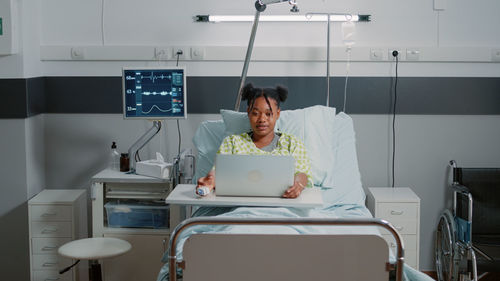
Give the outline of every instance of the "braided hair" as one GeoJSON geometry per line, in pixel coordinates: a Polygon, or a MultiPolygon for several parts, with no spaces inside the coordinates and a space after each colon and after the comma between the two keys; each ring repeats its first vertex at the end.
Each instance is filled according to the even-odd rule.
{"type": "Polygon", "coordinates": [[[247,100],[247,105],[250,111],[252,110],[256,99],[260,97],[264,97],[272,113],[272,108],[269,99],[273,99],[276,103],[279,110],[280,106],[280,103],[286,101],[288,94],[288,90],[284,87],[279,85],[274,88],[259,88],[253,87],[252,83],[248,83],[242,90],[242,100],[247,100]]]}

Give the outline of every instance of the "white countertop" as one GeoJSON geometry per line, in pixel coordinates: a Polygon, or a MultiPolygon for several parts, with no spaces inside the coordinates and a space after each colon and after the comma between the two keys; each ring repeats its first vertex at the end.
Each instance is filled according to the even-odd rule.
{"type": "Polygon", "coordinates": [[[250,206],[273,207],[285,207],[308,208],[320,207],[323,206],[323,202],[320,189],[315,188],[308,188],[304,189],[300,196],[296,199],[264,197],[244,197],[222,196],[216,196],[215,192],[203,197],[199,196],[195,194],[195,185],[187,184],[181,184],[176,186],[166,199],[165,202],[168,204],[187,205],[206,206],[250,206]]]}
{"type": "Polygon", "coordinates": [[[121,183],[165,183],[169,181],[168,179],[162,179],[146,176],[135,174],[127,174],[126,172],[122,172],[110,169],[105,169],[92,177],[92,182],[105,182],[110,183],[114,182],[121,183]]]}
{"type": "Polygon", "coordinates": [[[377,202],[420,202],[420,198],[410,189],[412,188],[404,187],[398,187],[394,188],[388,187],[369,187],[370,192],[377,198],[377,202]]]}
{"type": "Polygon", "coordinates": [[[46,203],[55,204],[67,204],[77,200],[80,196],[86,192],[86,190],[82,189],[45,189],[28,201],[31,204],[48,204],[46,203]]]}

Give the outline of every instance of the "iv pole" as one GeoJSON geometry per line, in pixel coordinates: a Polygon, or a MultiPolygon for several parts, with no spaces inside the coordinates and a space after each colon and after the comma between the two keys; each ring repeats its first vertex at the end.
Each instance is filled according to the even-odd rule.
{"type": "Polygon", "coordinates": [[[237,99],[235,105],[235,111],[239,111],[242,95],[242,90],[245,84],[249,64],[251,56],[253,49],[254,42],[257,29],[261,12],[265,10],[267,4],[271,4],[283,2],[289,2],[292,6],[291,12],[297,12],[299,11],[296,4],[296,0],[256,0],[255,5],[256,11],[252,29],[248,46],[245,60],[240,80],[237,99]]]}

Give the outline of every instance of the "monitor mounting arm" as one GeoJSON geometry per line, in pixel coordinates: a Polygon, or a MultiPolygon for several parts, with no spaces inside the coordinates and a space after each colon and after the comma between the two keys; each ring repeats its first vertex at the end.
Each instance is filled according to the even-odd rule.
{"type": "Polygon", "coordinates": [[[143,147],[160,131],[161,127],[161,121],[153,121],[153,126],[144,134],[129,148],[128,152],[130,161],[129,164],[130,172],[134,173],[135,172],[136,162],[136,153],[143,147]]]}

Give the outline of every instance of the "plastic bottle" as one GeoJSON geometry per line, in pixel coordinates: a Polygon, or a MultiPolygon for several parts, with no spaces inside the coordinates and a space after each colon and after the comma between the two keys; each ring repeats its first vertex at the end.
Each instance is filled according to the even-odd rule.
{"type": "Polygon", "coordinates": [[[120,159],[120,171],[123,172],[128,172],[130,170],[129,166],[130,162],[129,155],[128,153],[122,153],[120,159]]]}
{"type": "Polygon", "coordinates": [[[109,168],[116,171],[119,171],[120,167],[120,155],[117,150],[116,142],[112,142],[110,159],[109,168]]]}

